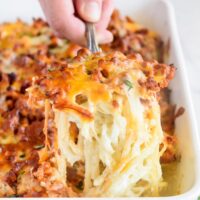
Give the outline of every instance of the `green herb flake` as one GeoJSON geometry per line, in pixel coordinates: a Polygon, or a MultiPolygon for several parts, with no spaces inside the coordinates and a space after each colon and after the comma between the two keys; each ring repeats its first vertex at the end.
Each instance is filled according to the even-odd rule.
{"type": "Polygon", "coordinates": [[[39,150],[45,147],[44,146],[43,144],[40,145],[36,145],[35,144],[34,149],[39,150]]]}
{"type": "Polygon", "coordinates": [[[18,174],[18,175],[22,175],[26,173],[25,172],[24,170],[20,170],[18,174]]]}
{"type": "Polygon", "coordinates": [[[124,80],[124,84],[127,85],[128,89],[128,91],[132,88],[133,88],[132,84],[129,80],[125,79],[127,80],[124,80]]]}
{"type": "Polygon", "coordinates": [[[49,73],[50,72],[51,72],[55,70],[55,68],[49,68],[47,69],[49,73]]]}
{"type": "Polygon", "coordinates": [[[197,200],[200,200],[200,196],[199,196],[197,200]]]}
{"type": "Polygon", "coordinates": [[[17,180],[18,181],[21,179],[22,175],[26,174],[25,173],[25,171],[24,170],[20,170],[18,173],[17,180]]]}

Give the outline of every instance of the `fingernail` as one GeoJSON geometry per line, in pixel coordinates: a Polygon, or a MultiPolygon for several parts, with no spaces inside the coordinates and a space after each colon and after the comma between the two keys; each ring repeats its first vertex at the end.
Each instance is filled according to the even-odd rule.
{"type": "Polygon", "coordinates": [[[85,20],[86,20],[90,22],[96,22],[100,19],[101,13],[101,9],[98,3],[96,2],[85,2],[85,3],[82,8],[83,8],[83,13],[85,17],[84,16],[85,20]]]}

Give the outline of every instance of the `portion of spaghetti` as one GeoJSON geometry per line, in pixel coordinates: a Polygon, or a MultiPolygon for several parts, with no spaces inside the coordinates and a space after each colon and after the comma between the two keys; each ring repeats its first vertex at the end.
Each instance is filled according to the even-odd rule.
{"type": "Polygon", "coordinates": [[[140,58],[129,58],[118,52],[103,55],[99,54],[88,54],[82,49],[72,63],[68,63],[66,66],[61,63],[57,67],[52,64],[44,75],[34,78],[34,82],[32,87],[28,89],[29,93],[29,104],[39,106],[45,106],[45,130],[49,129],[48,123],[49,113],[53,111],[55,126],[57,131],[52,144],[49,146],[48,137],[46,133],[45,146],[42,152],[42,156],[48,156],[52,150],[62,161],[58,167],[60,173],[67,176],[66,167],[64,171],[63,166],[73,167],[76,162],[80,162],[84,164],[83,185],[83,191],[79,193],[82,196],[105,196],[109,197],[132,196],[140,196],[145,194],[158,195],[159,190],[162,186],[162,172],[160,162],[160,158],[164,150],[159,146],[163,143],[164,135],[161,127],[160,116],[160,108],[158,102],[156,93],[162,88],[166,87],[174,74],[174,67],[169,66],[156,62],[145,62],[140,58]]]}
{"type": "Polygon", "coordinates": [[[35,20],[29,25],[19,20],[14,23],[5,23],[0,25],[0,197],[7,197],[17,196],[24,197],[44,197],[109,196],[156,196],[162,188],[166,184],[162,177],[162,163],[171,163],[177,159],[176,140],[174,134],[175,107],[169,104],[169,91],[161,89],[167,87],[169,80],[173,77],[174,67],[161,64],[154,60],[163,60],[162,40],[154,33],[137,24],[129,19],[120,19],[119,15],[114,12],[109,28],[114,33],[114,40],[111,44],[101,46],[105,53],[93,55],[85,50],[81,50],[76,57],[79,46],[57,38],[52,32],[47,23],[40,19],[35,20]],[[112,50],[120,50],[129,57],[122,54],[112,50]]]}

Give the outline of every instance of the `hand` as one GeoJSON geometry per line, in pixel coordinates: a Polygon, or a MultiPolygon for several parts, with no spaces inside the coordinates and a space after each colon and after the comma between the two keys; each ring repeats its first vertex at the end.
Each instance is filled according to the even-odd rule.
{"type": "Polygon", "coordinates": [[[112,41],[113,37],[111,33],[106,29],[108,25],[113,9],[113,0],[39,0],[47,20],[49,24],[52,28],[57,36],[62,38],[66,38],[76,43],[81,44],[85,44],[85,25],[83,21],[84,20],[88,22],[92,22],[96,23],[97,39],[99,43],[107,43],[112,41]]]}

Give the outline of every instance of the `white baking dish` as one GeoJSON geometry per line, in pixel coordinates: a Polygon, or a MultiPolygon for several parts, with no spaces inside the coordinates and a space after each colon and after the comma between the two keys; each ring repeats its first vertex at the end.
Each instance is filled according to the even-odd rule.
{"type": "MultiPolygon", "coordinates": [[[[170,41],[170,46],[169,57],[167,61],[169,63],[173,63],[177,68],[175,79],[171,83],[170,87],[172,90],[172,102],[179,106],[183,106],[186,110],[185,114],[176,120],[176,134],[178,138],[180,151],[182,156],[181,160],[180,171],[181,178],[180,183],[181,183],[180,187],[181,195],[176,196],[152,198],[131,198],[134,199],[155,199],[186,200],[197,199],[197,197],[200,193],[200,146],[197,129],[192,106],[189,87],[185,70],[184,58],[183,57],[180,45],[174,16],[174,12],[172,7],[167,0],[119,0],[115,0],[116,6],[124,15],[128,15],[137,21],[154,30],[159,33],[165,42],[170,41]]],[[[29,22],[33,16],[35,17],[42,16],[41,10],[36,0],[5,0],[7,1],[0,0],[0,22],[7,21],[13,21],[18,17],[29,22]]]]}

